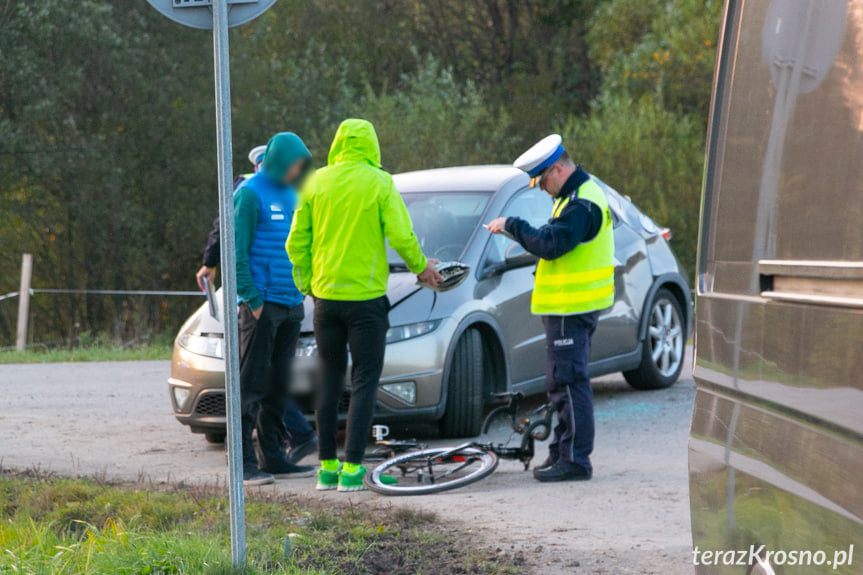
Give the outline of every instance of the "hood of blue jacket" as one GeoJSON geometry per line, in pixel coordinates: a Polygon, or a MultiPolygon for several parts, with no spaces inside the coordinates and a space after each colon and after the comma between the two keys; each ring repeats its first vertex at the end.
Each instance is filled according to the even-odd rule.
{"type": "Polygon", "coordinates": [[[269,141],[263,158],[262,169],[273,181],[281,183],[290,167],[298,161],[304,161],[307,168],[311,158],[311,154],[299,136],[291,132],[284,132],[274,135],[269,141]]]}

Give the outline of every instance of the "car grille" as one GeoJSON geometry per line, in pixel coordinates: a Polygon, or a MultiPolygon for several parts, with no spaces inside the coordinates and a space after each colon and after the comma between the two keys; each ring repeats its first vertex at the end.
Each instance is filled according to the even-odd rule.
{"type": "MultiPolygon", "coordinates": [[[[200,395],[194,410],[194,415],[205,416],[226,417],[226,405],[225,394],[221,392],[207,392],[200,395]]],[[[350,390],[345,390],[339,400],[338,407],[338,413],[347,413],[350,403],[351,394],[350,390]]],[[[314,409],[312,396],[307,396],[298,402],[302,411],[306,413],[312,413],[314,409]]]]}
{"type": "Polygon", "coordinates": [[[205,416],[226,417],[226,407],[225,394],[221,392],[208,392],[200,395],[196,404],[194,412],[196,415],[205,416]]]}

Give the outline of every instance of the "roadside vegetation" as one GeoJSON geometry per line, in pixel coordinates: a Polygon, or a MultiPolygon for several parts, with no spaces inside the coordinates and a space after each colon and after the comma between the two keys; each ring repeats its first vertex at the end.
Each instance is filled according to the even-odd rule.
{"type": "Polygon", "coordinates": [[[62,346],[33,345],[20,352],[11,348],[0,348],[0,364],[116,361],[157,360],[169,360],[172,354],[173,342],[169,334],[150,336],[126,343],[121,343],[105,334],[92,334],[88,332],[82,332],[62,346]]]}
{"type": "MultiPolygon", "coordinates": [[[[159,489],[144,485],[113,485],[91,480],[48,478],[0,472],[0,573],[51,575],[108,573],[126,575],[235,574],[230,562],[228,504],[222,490],[211,488],[159,489]]],[[[302,574],[447,574],[513,574],[523,572],[521,556],[487,551],[471,545],[469,534],[451,532],[432,515],[400,508],[372,508],[347,504],[333,507],[317,501],[282,495],[266,489],[247,494],[248,569],[243,573],[302,574]]]]}
{"type": "Polygon", "coordinates": [[[171,358],[172,350],[169,346],[158,345],[125,346],[117,345],[106,345],[97,347],[59,348],[32,348],[21,352],[13,350],[0,351],[0,364],[42,363],[75,362],[124,361],[153,360],[167,360],[171,358]]]}
{"type": "MultiPolygon", "coordinates": [[[[543,135],[560,130],[573,157],[674,232],[672,245],[689,275],[693,275],[707,116],[722,0],[435,0],[281,0],[259,19],[231,30],[234,172],[248,172],[247,151],[280,130],[294,130],[308,143],[318,167],[326,162],[328,146],[341,119],[362,116],[376,123],[385,168],[392,172],[477,163],[508,163],[543,135]]],[[[206,234],[217,212],[211,34],[173,24],[141,0],[41,0],[37,2],[0,2],[0,95],[0,295],[17,290],[21,252],[34,253],[34,288],[192,290],[206,234]]],[[[187,298],[36,294],[31,306],[33,341],[68,347],[77,332],[107,333],[118,342],[138,341],[144,333],[171,334],[200,302],[187,298]]],[[[0,303],[0,347],[14,342],[16,306],[12,298],[0,303]]]]}

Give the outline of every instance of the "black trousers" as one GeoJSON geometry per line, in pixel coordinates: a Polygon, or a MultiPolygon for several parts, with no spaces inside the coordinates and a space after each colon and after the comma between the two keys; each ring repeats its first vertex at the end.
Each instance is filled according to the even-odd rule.
{"type": "Polygon", "coordinates": [[[242,415],[243,465],[246,472],[265,465],[267,460],[277,460],[285,456],[284,443],[286,438],[294,445],[310,439],[315,434],[297,406],[288,394],[291,367],[304,314],[303,304],[291,307],[265,301],[261,317],[256,320],[247,304],[242,304],[239,309],[238,320],[240,347],[240,379],[242,415]],[[259,447],[264,461],[257,462],[252,439],[252,429],[257,429],[259,447]]]}
{"type": "Polygon", "coordinates": [[[558,420],[549,448],[552,459],[559,459],[567,463],[579,465],[587,470],[592,470],[590,459],[594,443],[593,395],[588,370],[590,339],[597,326],[599,311],[584,314],[568,316],[543,316],[546,335],[547,355],[547,371],[546,378],[548,399],[554,405],[558,420]]]}
{"type": "Polygon", "coordinates": [[[377,397],[377,389],[383,366],[388,322],[389,302],[385,295],[374,300],[362,301],[340,301],[315,299],[314,328],[322,370],[322,380],[318,395],[316,418],[319,438],[319,456],[321,460],[335,459],[337,455],[336,436],[338,429],[338,405],[344,390],[349,347],[352,361],[351,387],[346,434],[346,462],[360,464],[371,429],[377,397]]]}

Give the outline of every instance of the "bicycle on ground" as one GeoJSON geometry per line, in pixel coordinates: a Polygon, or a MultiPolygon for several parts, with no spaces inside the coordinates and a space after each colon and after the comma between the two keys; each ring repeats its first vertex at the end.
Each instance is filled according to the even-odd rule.
{"type": "Polygon", "coordinates": [[[368,489],[384,495],[395,496],[433,494],[466,486],[481,480],[490,475],[496,468],[500,459],[521,461],[527,471],[535,454],[535,442],[547,439],[552,431],[552,419],[554,411],[550,403],[531,411],[526,417],[519,417],[519,408],[524,396],[521,392],[496,394],[496,398],[505,403],[490,412],[483,422],[482,435],[486,434],[497,419],[505,419],[512,428],[513,433],[522,436],[518,446],[471,441],[455,446],[429,447],[414,440],[378,440],[367,461],[382,461],[365,475],[364,482],[368,489]],[[397,483],[391,483],[381,479],[385,476],[398,479],[397,483]]]}

